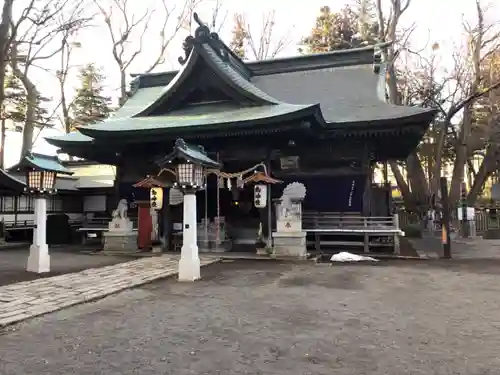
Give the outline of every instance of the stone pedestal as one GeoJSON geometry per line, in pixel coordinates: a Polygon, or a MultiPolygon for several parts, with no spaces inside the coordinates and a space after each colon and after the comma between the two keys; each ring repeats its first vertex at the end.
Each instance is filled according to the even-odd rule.
{"type": "Polygon", "coordinates": [[[290,257],[304,259],[307,257],[306,240],[306,232],[275,232],[272,234],[273,238],[273,255],[280,257],[290,257]]]}
{"type": "Polygon", "coordinates": [[[137,244],[137,232],[133,228],[133,223],[127,218],[114,218],[108,225],[108,232],[104,232],[104,251],[109,252],[137,252],[138,249],[137,244]]]}
{"type": "Polygon", "coordinates": [[[283,205],[281,201],[276,204],[277,231],[272,234],[273,240],[273,254],[276,256],[280,256],[298,258],[307,258],[306,239],[306,232],[302,231],[302,219],[301,202],[290,202],[286,205],[283,205]]]}

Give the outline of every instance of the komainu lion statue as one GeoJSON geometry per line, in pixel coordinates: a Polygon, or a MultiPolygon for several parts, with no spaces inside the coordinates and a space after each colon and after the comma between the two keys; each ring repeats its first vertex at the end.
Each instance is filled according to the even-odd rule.
{"type": "Polygon", "coordinates": [[[121,199],[118,204],[116,209],[112,211],[112,218],[115,219],[127,219],[128,203],[126,199],[121,199]]]}

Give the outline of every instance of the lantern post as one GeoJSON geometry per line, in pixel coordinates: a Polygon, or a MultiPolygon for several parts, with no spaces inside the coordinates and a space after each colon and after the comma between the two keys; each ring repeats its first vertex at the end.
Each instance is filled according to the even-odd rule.
{"type": "Polygon", "coordinates": [[[57,193],[55,186],[58,173],[69,175],[73,173],[59,163],[57,157],[30,153],[21,159],[20,163],[10,169],[24,172],[26,176],[26,181],[25,194],[32,196],[34,199],[34,218],[33,241],[31,246],[26,268],[28,272],[43,273],[50,272],[50,258],[48,246],[46,242],[47,202],[47,198],[52,195],[57,193]]]}
{"type": "Polygon", "coordinates": [[[200,262],[197,243],[197,215],[196,192],[206,188],[205,172],[206,168],[219,168],[220,164],[208,157],[203,147],[186,144],[183,139],[178,139],[175,143],[173,152],[158,162],[159,166],[163,168],[169,166],[175,167],[176,181],[173,186],[181,190],[184,195],[183,208],[183,242],[181,250],[181,257],[179,263],[179,270],[178,275],[179,281],[194,281],[200,278],[200,262]]]}

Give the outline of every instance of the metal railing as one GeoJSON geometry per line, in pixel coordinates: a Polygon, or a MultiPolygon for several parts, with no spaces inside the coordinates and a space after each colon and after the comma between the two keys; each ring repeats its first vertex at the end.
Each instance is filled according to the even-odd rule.
{"type": "MultiPolygon", "coordinates": [[[[475,231],[477,235],[481,235],[490,229],[496,229],[500,228],[500,210],[499,214],[493,217],[487,212],[484,210],[479,210],[475,212],[474,225],[475,223],[475,231]]],[[[404,211],[398,212],[400,227],[404,228],[408,226],[420,226],[425,227],[422,224],[422,219],[418,217],[418,215],[404,211]]],[[[451,225],[452,229],[460,227],[460,223],[458,219],[458,215],[456,211],[451,213],[451,225]]],[[[434,222],[435,230],[440,230],[441,227],[439,221],[434,222]]]]}
{"type": "MultiPolygon", "coordinates": [[[[107,226],[111,219],[112,218],[91,218],[87,219],[70,219],[68,222],[71,227],[79,227],[83,226],[96,227],[107,226]]],[[[4,227],[6,231],[17,230],[27,230],[35,228],[34,220],[10,220],[8,221],[4,221],[4,227]]],[[[137,218],[131,216],[130,220],[134,223],[135,227],[137,223],[137,218]]]]}

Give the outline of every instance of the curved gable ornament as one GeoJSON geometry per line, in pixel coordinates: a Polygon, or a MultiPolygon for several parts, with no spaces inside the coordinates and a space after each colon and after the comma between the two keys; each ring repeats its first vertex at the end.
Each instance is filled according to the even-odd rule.
{"type": "Polygon", "coordinates": [[[188,36],[183,43],[184,57],[180,56],[177,61],[183,66],[187,61],[191,52],[196,44],[208,43],[210,46],[222,60],[227,62],[229,59],[229,52],[222,41],[217,33],[211,32],[209,27],[204,23],[200,20],[198,13],[194,12],[193,17],[194,21],[199,25],[194,32],[194,36],[188,36]]]}

